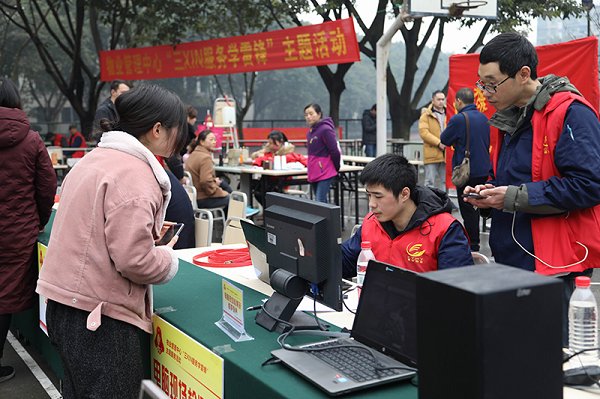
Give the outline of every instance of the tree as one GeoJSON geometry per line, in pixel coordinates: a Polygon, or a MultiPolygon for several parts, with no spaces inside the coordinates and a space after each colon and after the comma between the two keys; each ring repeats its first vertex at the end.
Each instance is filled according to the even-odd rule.
{"type": "MultiPolygon", "coordinates": [[[[387,65],[387,92],[392,123],[392,137],[408,139],[410,126],[419,118],[420,109],[423,105],[423,93],[434,72],[443,41],[445,24],[457,20],[450,17],[433,17],[427,26],[423,18],[415,18],[413,22],[405,24],[400,31],[406,46],[405,66],[400,90],[391,65],[387,65]],[[425,47],[431,40],[435,40],[434,50],[421,83],[414,80],[419,61],[425,47]],[[427,29],[421,39],[421,29],[427,29]],[[437,34],[433,33],[437,26],[437,34]]],[[[483,44],[484,37],[490,30],[498,32],[510,31],[527,25],[531,19],[538,17],[546,18],[557,17],[567,18],[572,15],[579,15],[582,11],[577,0],[551,0],[543,2],[526,0],[517,2],[510,0],[498,0],[498,21],[487,21],[468,52],[473,52],[483,44]]],[[[379,0],[377,16],[368,28],[352,5],[352,1],[344,0],[344,4],[356,20],[364,34],[364,38],[359,43],[360,50],[375,62],[376,43],[383,34],[383,16],[387,6],[387,0],[379,0]]],[[[404,1],[390,0],[389,3],[394,17],[399,15],[404,1]]],[[[470,28],[475,21],[470,18],[458,18],[463,28],[470,28]]]]}

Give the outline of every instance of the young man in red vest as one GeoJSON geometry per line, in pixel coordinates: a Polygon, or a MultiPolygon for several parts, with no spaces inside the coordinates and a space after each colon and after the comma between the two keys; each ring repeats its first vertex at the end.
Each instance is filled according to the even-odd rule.
{"type": "Polygon", "coordinates": [[[600,265],[600,128],[596,109],[588,103],[566,77],[548,76],[541,78],[537,76],[537,55],[534,47],[527,39],[515,33],[507,33],[496,36],[480,52],[479,80],[476,84],[497,111],[489,123],[499,129],[498,143],[492,150],[493,178],[487,184],[464,188],[465,193],[474,192],[484,195],[484,199],[467,199],[478,208],[491,208],[492,224],[489,243],[496,261],[542,274],[562,277],[565,283],[563,314],[563,343],[567,345],[567,317],[568,301],[574,286],[574,277],[582,274],[591,275],[592,268],[600,265]]]}
{"type": "Polygon", "coordinates": [[[353,236],[342,244],[344,278],[350,278],[356,275],[356,265],[362,241],[370,241],[375,259],[417,272],[424,272],[473,264],[469,243],[462,225],[450,214],[452,206],[446,194],[440,190],[417,186],[417,176],[415,168],[403,156],[392,154],[385,154],[370,162],[361,173],[360,180],[365,187],[368,195],[370,212],[366,215],[361,226],[353,236]]]}

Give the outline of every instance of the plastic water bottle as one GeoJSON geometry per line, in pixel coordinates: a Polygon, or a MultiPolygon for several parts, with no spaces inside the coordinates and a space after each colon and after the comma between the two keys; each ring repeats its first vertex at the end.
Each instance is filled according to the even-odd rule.
{"type": "Polygon", "coordinates": [[[360,296],[364,279],[366,273],[369,260],[376,259],[371,249],[371,241],[363,241],[361,244],[361,251],[359,254],[357,262],[357,281],[358,295],[360,296]]]}
{"type": "MultiPolygon", "coordinates": [[[[598,311],[596,299],[590,289],[591,281],[589,277],[581,276],[575,278],[576,288],[570,299],[569,306],[569,346],[573,353],[583,350],[597,348],[598,346],[598,321],[597,317],[598,311]]],[[[598,363],[598,350],[583,352],[578,358],[585,363],[598,363]]]]}

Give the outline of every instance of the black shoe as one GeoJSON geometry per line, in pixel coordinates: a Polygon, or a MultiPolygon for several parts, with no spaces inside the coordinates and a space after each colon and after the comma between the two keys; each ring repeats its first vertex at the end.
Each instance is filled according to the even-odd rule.
{"type": "Polygon", "coordinates": [[[14,368],[10,366],[0,366],[0,383],[10,379],[15,376],[14,368]]]}

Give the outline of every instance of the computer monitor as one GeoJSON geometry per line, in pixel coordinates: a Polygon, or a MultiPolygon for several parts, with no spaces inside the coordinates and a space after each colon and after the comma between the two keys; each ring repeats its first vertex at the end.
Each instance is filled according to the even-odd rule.
{"type": "Polygon", "coordinates": [[[270,331],[276,330],[282,332],[289,328],[288,324],[282,323],[275,319],[283,320],[292,324],[298,329],[315,328],[319,327],[314,318],[301,312],[295,312],[304,295],[309,295],[317,301],[337,311],[342,311],[342,272],[340,207],[284,194],[271,192],[266,194],[266,207],[264,211],[264,222],[267,239],[266,253],[269,266],[270,283],[275,292],[256,316],[256,322],[270,331]]]}

